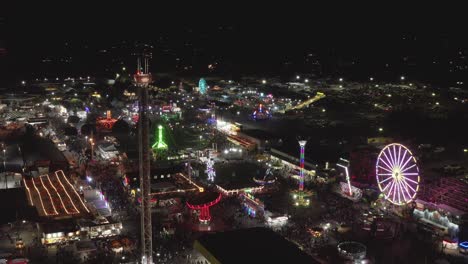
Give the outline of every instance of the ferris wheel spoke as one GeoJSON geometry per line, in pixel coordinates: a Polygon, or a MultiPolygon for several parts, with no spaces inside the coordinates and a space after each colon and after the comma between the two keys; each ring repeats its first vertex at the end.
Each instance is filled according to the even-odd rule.
{"type": "Polygon", "coordinates": [[[409,199],[408,197],[408,200],[411,200],[412,197],[410,193],[409,192],[408,188],[405,184],[407,183],[403,180],[403,186],[405,190],[408,195],[409,199]]]}
{"type": "MultiPolygon", "coordinates": [[[[393,178],[394,177],[388,177],[383,180],[379,182],[381,184],[393,178]]],[[[379,176],[381,175],[383,174],[379,174],[379,176]]]]}
{"type": "Polygon", "coordinates": [[[405,195],[405,191],[406,189],[403,183],[400,183],[400,187],[403,198],[404,201],[406,202],[408,200],[405,195]]]}
{"type": "Polygon", "coordinates": [[[403,162],[405,159],[406,155],[408,152],[409,151],[405,149],[405,152],[404,150],[403,155],[399,161],[399,164],[398,164],[401,169],[403,162]]]}
{"type": "Polygon", "coordinates": [[[388,158],[387,154],[384,152],[383,151],[385,158],[386,156],[387,160],[391,165],[390,167],[393,168],[395,164],[392,158],[391,159],[390,150],[389,153],[390,158],[388,158]]]}
{"type": "Polygon", "coordinates": [[[415,176],[420,174],[418,173],[411,173],[407,172],[409,173],[405,172],[401,174],[404,176],[415,176]]]}
{"type": "Polygon", "coordinates": [[[390,173],[392,173],[392,171],[379,165],[378,166],[378,167],[390,173]]]}
{"type": "Polygon", "coordinates": [[[407,162],[404,162],[402,166],[399,167],[403,169],[404,167],[405,169],[405,167],[408,163],[413,157],[410,155],[406,161],[407,162]]]}
{"type": "Polygon", "coordinates": [[[393,185],[394,183],[394,181],[392,181],[392,182],[386,185],[382,190],[383,193],[385,193],[385,192],[388,187],[393,185]]]}
{"type": "Polygon", "coordinates": [[[394,161],[394,163],[397,167],[398,165],[398,158],[396,154],[396,147],[394,144],[393,148],[393,152],[394,156],[393,155],[394,161]]]}
{"type": "Polygon", "coordinates": [[[393,170],[392,166],[391,166],[382,159],[379,161],[383,161],[382,162],[388,169],[392,171],[393,170]]]}
{"type": "Polygon", "coordinates": [[[405,179],[404,177],[403,181],[407,187],[409,187],[413,192],[417,192],[416,191],[406,180],[409,180],[407,178],[405,179]]]}
{"type": "Polygon", "coordinates": [[[399,145],[398,148],[397,164],[399,166],[400,166],[401,158],[401,145],[399,145]]]}
{"type": "Polygon", "coordinates": [[[405,168],[401,170],[401,173],[404,173],[410,169],[416,166],[416,164],[414,164],[409,167],[405,168]]]}
{"type": "MultiPolygon", "coordinates": [[[[403,200],[405,202],[406,202],[406,198],[404,194],[403,186],[401,185],[403,185],[400,181],[399,184],[399,194],[403,200]]],[[[398,201],[401,203],[401,200],[398,201]]]]}
{"type": "MultiPolygon", "coordinates": [[[[397,191],[393,190],[393,197],[392,201],[395,201],[395,198],[396,192],[397,191]]],[[[394,184],[393,188],[395,189],[397,188],[394,188],[397,184],[395,181],[394,184]]],[[[389,193],[391,196],[392,192],[392,189],[390,189],[389,193]]]]}

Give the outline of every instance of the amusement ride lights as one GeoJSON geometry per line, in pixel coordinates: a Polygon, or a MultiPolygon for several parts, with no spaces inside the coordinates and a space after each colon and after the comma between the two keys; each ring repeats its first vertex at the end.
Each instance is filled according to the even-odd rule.
{"type": "Polygon", "coordinates": [[[57,174],[59,172],[60,172],[68,184],[72,189],[80,202],[85,209],[88,213],[90,212],[89,209],[88,209],[79,195],[76,191],[75,189],[68,180],[62,170],[61,170],[54,172],[57,174]]]}
{"type": "Polygon", "coordinates": [[[189,183],[193,185],[197,188],[198,188],[199,192],[204,192],[204,188],[198,185],[190,179],[186,177],[186,176],[181,173],[177,173],[177,175],[182,177],[188,181],[189,183]]]}
{"type": "Polygon", "coordinates": [[[381,192],[385,195],[385,199],[396,205],[403,205],[413,201],[419,189],[419,184],[420,180],[419,171],[416,160],[410,150],[401,144],[393,143],[384,147],[377,158],[376,169],[376,176],[378,185],[381,192]]]}
{"type": "Polygon", "coordinates": [[[349,191],[349,195],[351,196],[353,195],[352,190],[351,184],[350,180],[348,167],[341,164],[337,164],[337,166],[344,168],[346,176],[346,180],[348,185],[349,191]]]}
{"type": "Polygon", "coordinates": [[[210,155],[207,161],[207,168],[206,170],[208,178],[209,181],[213,182],[215,177],[216,177],[216,173],[214,167],[214,162],[210,155]]]}
{"type": "Polygon", "coordinates": [[[207,83],[205,79],[203,78],[202,77],[199,81],[199,90],[202,95],[206,94],[207,90],[207,83]]]}
{"type": "Polygon", "coordinates": [[[168,146],[163,140],[162,132],[163,128],[161,125],[158,125],[158,139],[152,146],[153,149],[164,149],[164,150],[168,149],[168,146]]]}
{"type": "MultiPolygon", "coordinates": [[[[56,172],[55,175],[56,176],[59,183],[64,191],[66,195],[70,201],[75,211],[75,213],[80,213],[80,212],[77,208],[75,204],[70,196],[68,192],[62,183],[57,174],[56,172]]],[[[50,182],[53,183],[50,180],[49,176],[47,174],[47,178],[48,177],[50,182]]],[[[57,192],[57,193],[59,196],[60,198],[60,194],[57,192]]],[[[58,191],[55,188],[54,186],[53,186],[55,190],[58,191]]]]}
{"type": "Polygon", "coordinates": [[[299,141],[300,149],[300,171],[299,191],[301,191],[301,193],[304,189],[304,159],[305,153],[304,155],[305,150],[305,146],[307,142],[306,140],[301,140],[299,141]]]}
{"type": "Polygon", "coordinates": [[[49,199],[53,208],[55,216],[56,215],[58,215],[58,213],[55,206],[54,202],[49,191],[46,186],[45,186],[41,177],[39,177],[41,183],[43,188],[45,189],[49,197],[49,199]]]}

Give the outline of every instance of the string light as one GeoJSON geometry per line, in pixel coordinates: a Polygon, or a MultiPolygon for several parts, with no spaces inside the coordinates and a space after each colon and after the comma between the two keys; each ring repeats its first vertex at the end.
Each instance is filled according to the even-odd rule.
{"type": "MultiPolygon", "coordinates": [[[[56,173],[55,174],[60,185],[64,191],[66,195],[70,201],[75,211],[75,213],[80,213],[80,212],[76,207],[73,201],[67,191],[58,177],[56,173]]],[[[54,186],[54,190],[55,189],[60,199],[63,200],[60,197],[60,195],[56,189],[55,188],[54,186]]],[[[50,182],[50,179],[48,175],[47,176],[49,179],[50,182]]],[[[70,214],[67,210],[65,209],[67,212],[68,213],[70,214]]]]}
{"type": "Polygon", "coordinates": [[[47,177],[50,184],[55,191],[55,192],[57,195],[61,203],[63,208],[67,214],[72,214],[72,213],[68,211],[64,203],[62,197],[61,199],[61,195],[58,192],[56,188],[52,183],[48,175],[44,175],[40,176],[42,182],[42,177],[47,177]]]}
{"type": "Polygon", "coordinates": [[[30,190],[28,186],[27,187],[27,183],[25,179],[23,177],[23,182],[26,189],[28,193],[29,200],[31,205],[34,206],[32,199],[30,190]]]}
{"type": "Polygon", "coordinates": [[[60,170],[55,173],[60,172],[68,184],[72,189],[80,202],[87,212],[90,213],[89,209],[88,209],[79,195],[76,191],[72,184],[69,181],[66,177],[62,170],[60,170]]]}

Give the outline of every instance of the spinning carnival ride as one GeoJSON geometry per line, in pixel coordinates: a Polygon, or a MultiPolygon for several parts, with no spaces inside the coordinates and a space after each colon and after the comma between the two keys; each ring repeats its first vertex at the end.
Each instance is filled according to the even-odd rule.
{"type": "Polygon", "coordinates": [[[262,120],[269,119],[271,116],[271,114],[269,110],[263,107],[263,104],[259,104],[258,110],[257,108],[253,113],[252,116],[255,120],[262,120]]]}

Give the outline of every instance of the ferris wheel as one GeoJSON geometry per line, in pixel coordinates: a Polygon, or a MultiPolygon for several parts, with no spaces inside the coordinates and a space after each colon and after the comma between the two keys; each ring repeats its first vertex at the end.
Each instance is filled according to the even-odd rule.
{"type": "Polygon", "coordinates": [[[416,159],[408,148],[401,144],[394,143],[386,146],[382,149],[377,159],[376,166],[376,178],[380,190],[387,200],[396,205],[404,205],[414,200],[419,188],[420,177],[416,159]]]}

